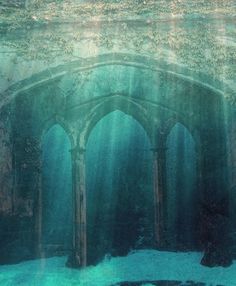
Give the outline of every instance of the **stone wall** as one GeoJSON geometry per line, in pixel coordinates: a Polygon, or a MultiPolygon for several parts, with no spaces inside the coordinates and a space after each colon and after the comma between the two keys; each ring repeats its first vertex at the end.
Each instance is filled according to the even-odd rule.
{"type": "Polygon", "coordinates": [[[7,111],[0,113],[0,214],[11,214],[13,206],[12,203],[13,197],[12,199],[13,185],[13,164],[12,143],[11,128],[11,124],[8,112],[7,111]]]}

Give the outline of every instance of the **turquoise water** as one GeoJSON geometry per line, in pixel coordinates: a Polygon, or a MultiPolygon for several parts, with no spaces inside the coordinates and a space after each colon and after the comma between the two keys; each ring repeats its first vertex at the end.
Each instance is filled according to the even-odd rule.
{"type": "Polygon", "coordinates": [[[36,285],[121,286],[116,283],[137,282],[136,286],[161,285],[175,282],[180,286],[236,286],[235,260],[236,256],[236,161],[235,60],[236,56],[235,1],[149,0],[109,0],[103,1],[87,0],[0,0],[0,285],[36,285]]]}

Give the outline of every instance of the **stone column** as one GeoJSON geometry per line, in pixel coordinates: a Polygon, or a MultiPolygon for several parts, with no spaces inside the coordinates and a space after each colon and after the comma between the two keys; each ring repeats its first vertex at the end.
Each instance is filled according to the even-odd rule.
{"type": "Polygon", "coordinates": [[[201,134],[201,172],[202,176],[201,185],[202,191],[201,213],[202,217],[201,224],[201,236],[205,251],[204,256],[201,262],[204,265],[212,267],[213,266],[227,266],[231,264],[231,259],[232,259],[229,247],[229,214],[228,207],[229,203],[228,192],[227,163],[227,153],[224,135],[219,127],[217,128],[212,128],[207,130],[201,134]]]}
{"type": "Polygon", "coordinates": [[[4,111],[1,111],[0,114],[0,215],[4,214],[5,215],[11,215],[13,211],[13,172],[12,170],[13,166],[12,143],[11,127],[11,123],[9,117],[4,114],[4,111]]]}
{"type": "Polygon", "coordinates": [[[41,144],[40,140],[37,140],[38,144],[35,146],[38,153],[38,160],[36,161],[37,167],[37,173],[35,189],[34,209],[35,225],[35,253],[37,257],[41,257],[42,255],[42,217],[43,213],[42,198],[42,153],[41,144]]]}
{"type": "Polygon", "coordinates": [[[72,156],[72,169],[73,191],[74,209],[74,213],[73,218],[74,216],[73,243],[73,251],[72,256],[68,258],[67,266],[76,268],[81,267],[85,267],[87,264],[87,256],[86,233],[86,197],[85,174],[85,149],[78,146],[71,150],[72,156]]]}
{"type": "Polygon", "coordinates": [[[165,245],[165,222],[164,224],[165,216],[165,203],[166,181],[166,149],[163,145],[165,144],[161,144],[157,147],[152,149],[154,157],[153,163],[153,167],[154,197],[155,220],[155,241],[158,248],[163,248],[165,245]]]}

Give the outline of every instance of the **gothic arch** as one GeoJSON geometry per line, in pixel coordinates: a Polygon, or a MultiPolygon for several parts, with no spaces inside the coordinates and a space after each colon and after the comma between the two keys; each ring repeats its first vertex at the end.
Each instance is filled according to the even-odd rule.
{"type": "MultiPolygon", "coordinates": [[[[40,201],[41,207],[38,215],[41,222],[39,233],[40,232],[41,247],[47,247],[48,243],[53,245],[55,242],[59,244],[58,247],[62,249],[58,251],[67,251],[71,250],[72,244],[72,228],[69,227],[73,219],[73,208],[72,171],[72,160],[70,152],[71,148],[71,141],[65,129],[60,124],[56,123],[47,129],[43,136],[41,144],[42,146],[42,160],[41,187],[40,201]],[[48,177],[48,173],[53,173],[54,178],[48,177]],[[60,135],[59,139],[54,135],[60,135]],[[58,160],[60,154],[61,159],[58,160]]],[[[48,250],[41,248],[41,254],[48,250]]]]}
{"type": "Polygon", "coordinates": [[[54,116],[43,123],[41,129],[41,144],[42,146],[42,142],[45,136],[48,132],[54,125],[58,125],[64,130],[70,141],[71,147],[72,149],[75,145],[75,139],[72,131],[70,126],[67,121],[63,119],[64,118],[58,116],[54,116]]]}
{"type": "Polygon", "coordinates": [[[128,67],[133,67],[136,69],[142,69],[146,71],[150,71],[151,73],[160,72],[175,80],[179,80],[184,83],[191,83],[192,85],[200,87],[210,93],[216,94],[223,98],[226,93],[233,96],[234,92],[225,84],[221,85],[223,83],[205,76],[204,74],[193,72],[184,67],[154,59],[150,60],[150,57],[119,53],[114,54],[109,54],[99,55],[98,57],[94,57],[83,59],[60,65],[54,68],[50,68],[46,70],[33,75],[12,85],[6,90],[2,92],[1,96],[0,107],[10,102],[20,94],[23,94],[38,88],[49,86],[58,81],[65,75],[70,72],[74,73],[78,73],[82,71],[86,71],[98,68],[98,67],[116,65],[116,66],[121,65],[128,67]]]}
{"type": "Polygon", "coordinates": [[[140,124],[145,131],[150,140],[151,134],[150,125],[148,121],[147,115],[147,110],[141,105],[130,99],[123,96],[118,95],[111,98],[109,98],[98,104],[94,107],[87,117],[85,121],[83,132],[85,140],[85,146],[87,141],[92,130],[99,121],[107,115],[114,111],[118,110],[130,116],[140,124]]]}
{"type": "Polygon", "coordinates": [[[197,141],[196,143],[195,139],[193,133],[192,133],[190,128],[188,127],[189,126],[180,121],[176,121],[171,127],[169,130],[168,134],[167,132],[167,137],[165,138],[168,138],[171,134],[172,131],[176,128],[178,128],[178,126],[184,129],[185,133],[187,133],[189,137],[191,137],[194,144],[196,150],[197,141]]]}
{"type": "MultiPolygon", "coordinates": [[[[95,217],[99,222],[99,229],[105,228],[102,220],[98,219],[99,215],[108,214],[109,212],[106,204],[102,205],[106,201],[111,202],[111,196],[116,202],[116,199],[121,202],[125,195],[130,194],[127,198],[132,198],[127,200],[127,205],[135,206],[135,201],[139,206],[140,202],[139,198],[143,196],[141,209],[143,206],[142,215],[150,215],[148,222],[151,222],[152,233],[149,238],[151,240],[150,244],[154,245],[154,230],[153,177],[152,173],[153,161],[151,150],[151,143],[146,132],[142,126],[137,120],[118,109],[111,111],[100,119],[94,127],[90,134],[86,150],[89,160],[86,161],[88,174],[88,178],[96,184],[91,183],[87,185],[87,204],[88,226],[93,225],[93,219],[91,219],[91,210],[100,209],[95,217]],[[148,186],[143,193],[139,187],[144,181],[148,186]],[[136,149],[136,142],[132,138],[132,134],[136,134],[135,138],[139,138],[137,142],[142,142],[142,144],[137,143],[138,149],[136,149]],[[114,137],[106,130],[110,130],[113,125],[116,136],[114,137]],[[119,157],[126,154],[126,163],[119,161],[119,157]],[[107,182],[106,178],[113,178],[112,188],[107,182]],[[152,202],[148,204],[145,200],[146,196],[142,194],[148,195],[152,202]],[[134,157],[137,169],[133,165],[130,169],[130,162],[134,162],[134,157]],[[98,148],[94,147],[94,142],[97,142],[98,148]],[[106,144],[99,145],[100,140],[106,144]],[[134,181],[128,179],[136,176],[134,181]],[[145,165],[143,160],[144,156],[146,160],[145,165]],[[97,168],[97,166],[103,166],[103,168],[97,168]],[[135,172],[139,172],[138,178],[135,172]],[[143,147],[145,151],[139,150],[143,147]],[[113,119],[118,119],[118,121],[113,121],[113,119]],[[133,143],[129,145],[129,140],[133,143]],[[127,190],[127,192],[122,192],[122,190],[127,190]],[[118,149],[120,152],[113,151],[118,149]],[[110,128],[107,129],[107,123],[110,128]],[[90,206],[92,201],[93,207],[90,206]],[[105,154],[109,154],[108,158],[105,154]],[[111,166],[109,162],[113,162],[111,166]],[[93,196],[97,196],[95,200],[93,196]],[[114,141],[109,139],[114,138],[114,141]],[[100,127],[103,129],[96,129],[100,127]],[[109,149],[112,145],[113,148],[109,149]],[[123,166],[121,169],[119,166],[123,166]],[[92,169],[97,171],[91,171],[92,169]],[[105,201],[103,199],[105,195],[105,201]]],[[[110,215],[115,215],[116,220],[112,223],[123,222],[123,227],[116,225],[116,231],[126,234],[126,226],[124,218],[119,210],[119,216],[117,217],[118,206],[120,205],[124,214],[127,210],[131,216],[138,213],[129,208],[125,209],[124,204],[116,204],[116,209],[110,209],[110,215]]],[[[95,225],[94,233],[88,232],[88,260],[91,264],[91,260],[96,251],[91,239],[92,235],[96,233],[95,237],[99,237],[99,232],[95,225]]],[[[105,231],[104,236],[108,242],[106,251],[111,251],[109,244],[113,245],[113,251],[117,251],[119,248],[117,239],[110,237],[105,231]]],[[[130,243],[134,243],[135,239],[137,221],[133,225],[134,235],[127,238],[127,242],[123,242],[123,247],[130,243]]],[[[97,240],[95,245],[104,245],[101,241],[97,240]]],[[[113,231],[111,228],[109,233],[113,231]]]]}
{"type": "Polygon", "coordinates": [[[169,233],[168,236],[169,244],[178,248],[187,247],[185,248],[192,247],[196,242],[196,224],[198,213],[197,207],[199,203],[199,199],[198,195],[201,191],[197,189],[198,171],[198,167],[196,147],[195,141],[191,133],[187,127],[181,123],[177,122],[172,128],[167,139],[167,155],[166,153],[167,160],[167,186],[166,190],[167,194],[166,196],[167,200],[166,204],[167,208],[167,228],[169,233]],[[183,241],[183,236],[187,240],[183,241]]]}

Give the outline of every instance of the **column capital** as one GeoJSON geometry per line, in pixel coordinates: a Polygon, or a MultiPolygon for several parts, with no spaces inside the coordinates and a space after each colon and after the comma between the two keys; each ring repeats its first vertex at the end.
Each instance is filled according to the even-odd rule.
{"type": "Polygon", "coordinates": [[[156,147],[150,148],[150,151],[154,152],[152,153],[157,153],[162,152],[168,150],[168,148],[163,146],[159,147],[156,147]]]}
{"type": "Polygon", "coordinates": [[[75,148],[70,149],[70,152],[74,154],[77,154],[75,153],[80,154],[84,154],[86,151],[87,150],[83,147],[76,145],[78,146],[73,147],[75,148]]]}

